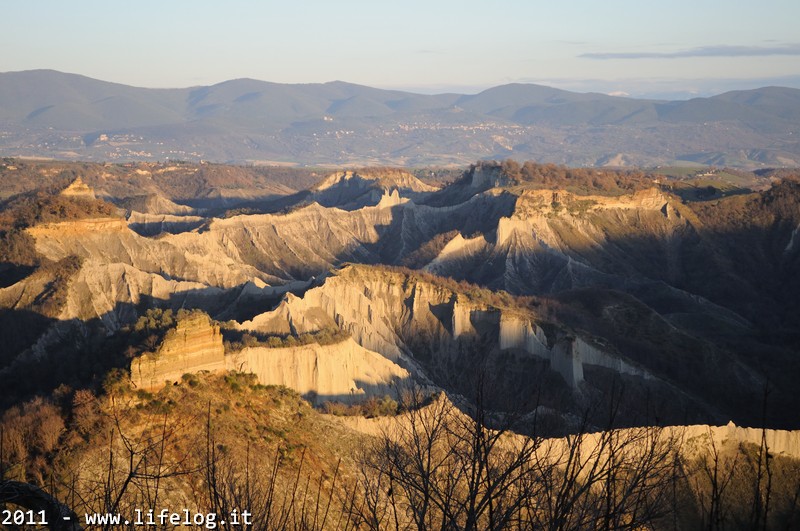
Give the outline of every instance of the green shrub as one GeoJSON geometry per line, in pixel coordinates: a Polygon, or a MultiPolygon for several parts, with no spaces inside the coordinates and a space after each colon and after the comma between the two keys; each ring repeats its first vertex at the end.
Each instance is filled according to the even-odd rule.
{"type": "Polygon", "coordinates": [[[196,375],[191,373],[186,373],[182,375],[181,380],[185,383],[189,385],[190,387],[194,388],[198,386],[200,382],[196,375]]]}
{"type": "Polygon", "coordinates": [[[146,401],[150,401],[153,399],[154,395],[146,390],[141,389],[136,391],[136,397],[140,400],[146,401]]]}
{"type": "Polygon", "coordinates": [[[389,395],[385,395],[382,397],[371,396],[360,402],[348,405],[337,401],[327,401],[321,404],[319,408],[324,413],[339,416],[363,416],[367,418],[372,418],[384,416],[395,416],[400,410],[400,404],[389,395]]]}
{"type": "Polygon", "coordinates": [[[115,394],[127,394],[131,389],[130,377],[126,370],[118,368],[114,368],[106,374],[102,387],[106,393],[110,395],[115,394]]]}

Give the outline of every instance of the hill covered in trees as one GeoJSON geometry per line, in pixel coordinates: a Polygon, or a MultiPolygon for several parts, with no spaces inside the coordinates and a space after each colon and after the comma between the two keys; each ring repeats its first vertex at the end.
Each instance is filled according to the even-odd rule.
{"type": "Polygon", "coordinates": [[[41,70],[0,74],[0,154],[106,161],[207,160],[218,162],[255,162],[312,165],[466,165],[478,158],[518,158],[578,166],[649,166],[676,162],[749,168],[798,165],[797,119],[800,114],[800,97],[796,89],[769,87],[683,101],[640,100],[593,93],[576,93],[537,85],[513,84],[491,88],[478,94],[425,95],[367,87],[343,82],[289,85],[246,79],[232,80],[210,86],[179,89],[145,89],[104,82],[77,75],[41,70]]]}

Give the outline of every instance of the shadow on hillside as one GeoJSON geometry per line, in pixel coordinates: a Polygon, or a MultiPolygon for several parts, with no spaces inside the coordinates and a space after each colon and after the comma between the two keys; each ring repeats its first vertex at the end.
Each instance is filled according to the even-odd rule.
{"type": "Polygon", "coordinates": [[[64,321],[46,317],[38,313],[25,310],[5,310],[0,313],[0,343],[4,346],[0,350],[3,354],[0,360],[0,409],[13,405],[36,395],[48,395],[61,386],[80,388],[98,384],[109,369],[122,365],[124,346],[113,337],[108,337],[102,321],[96,318],[82,323],[76,320],[64,321]]]}
{"type": "Polygon", "coordinates": [[[371,397],[383,398],[387,396],[394,400],[401,400],[404,393],[409,392],[417,388],[412,379],[407,378],[393,380],[390,384],[376,384],[358,379],[354,380],[355,387],[351,389],[349,393],[329,394],[323,394],[315,392],[309,392],[302,395],[304,399],[308,400],[312,405],[321,406],[327,403],[339,403],[347,405],[356,405],[364,403],[371,397]]]}
{"type": "Polygon", "coordinates": [[[540,313],[550,320],[604,339],[613,349],[699,400],[698,408],[713,412],[725,423],[727,417],[742,425],[763,425],[763,390],[769,389],[766,425],[785,428],[798,428],[796,412],[800,407],[800,399],[794,390],[800,371],[800,248],[787,249],[795,223],[739,228],[735,229],[702,229],[686,234],[609,237],[603,247],[569,248],[569,260],[544,249],[516,249],[494,260],[502,267],[488,273],[483,256],[465,264],[455,278],[522,294],[542,296],[540,313]],[[509,287],[505,283],[509,270],[521,283],[509,287]],[[535,284],[547,273],[554,281],[540,285],[535,284]]]}
{"type": "Polygon", "coordinates": [[[23,279],[36,270],[36,266],[23,265],[19,265],[12,262],[0,262],[0,289],[8,287],[23,279]]]}
{"type": "Polygon", "coordinates": [[[11,363],[18,353],[30,347],[56,320],[45,316],[37,312],[25,310],[0,309],[0,368],[6,366],[11,363]]]}
{"type": "Polygon", "coordinates": [[[219,298],[219,289],[209,288],[177,294],[169,299],[142,297],[138,303],[117,303],[113,310],[95,318],[83,321],[77,319],[61,320],[45,316],[35,311],[15,309],[0,309],[0,409],[39,394],[49,394],[63,384],[74,389],[101,385],[107,373],[114,368],[128,369],[131,349],[141,351],[151,345],[147,343],[150,334],[121,330],[126,326],[131,325],[150,308],[157,308],[177,310],[198,308],[213,312],[236,300],[237,292],[219,298]]]}
{"type": "Polygon", "coordinates": [[[146,237],[156,237],[162,234],[178,234],[186,232],[190,232],[201,227],[207,223],[207,219],[193,220],[181,220],[161,221],[156,219],[152,221],[132,222],[128,222],[128,228],[140,235],[146,237]]]}
{"type": "MultiPolygon", "coordinates": [[[[471,377],[480,361],[494,355],[492,368],[495,409],[511,408],[522,404],[582,412],[589,402],[600,402],[621,386],[626,389],[627,422],[723,422],[797,429],[800,397],[795,390],[800,371],[800,241],[790,247],[797,220],[790,200],[782,210],[757,209],[750,224],[736,219],[751,214],[742,209],[723,212],[727,219],[715,226],[699,225],[669,233],[654,225],[648,232],[608,233],[604,245],[567,248],[568,260],[547,248],[508,248],[494,257],[479,256],[449,273],[457,280],[465,280],[497,289],[508,289],[502,278],[511,268],[519,280],[513,292],[539,296],[538,317],[568,331],[601,338],[610,351],[658,376],[659,382],[619,375],[595,366],[586,370],[587,385],[574,394],[540,362],[519,359],[491,345],[478,352],[434,363],[427,348],[405,336],[412,354],[427,367],[434,382],[472,402],[476,383],[471,377]],[[762,416],[764,390],[768,390],[767,417],[762,416]],[[543,274],[553,275],[553,282],[537,285],[543,274]]],[[[32,312],[5,310],[0,315],[5,363],[58,323],[57,342],[44,359],[22,363],[13,371],[0,373],[8,398],[49,391],[63,384],[78,386],[96,383],[109,368],[125,365],[122,355],[128,346],[118,335],[105,336],[105,329],[132,322],[148,308],[201,308],[217,319],[244,320],[274,308],[281,296],[243,295],[243,290],[210,288],[179,293],[166,300],[144,297],[137,305],[120,303],[110,313],[84,323],[62,324],[32,312]]],[[[436,235],[456,229],[465,235],[481,231],[493,245],[498,220],[513,212],[513,195],[478,200],[448,207],[446,216],[429,207],[393,207],[390,223],[376,227],[379,237],[376,243],[357,242],[334,255],[333,263],[353,262],[394,265],[436,235]]],[[[283,272],[302,279],[325,274],[327,267],[299,263],[283,272]]],[[[339,400],[347,396],[331,396],[316,399],[339,400]]],[[[447,333],[446,319],[438,317],[447,333]]]]}

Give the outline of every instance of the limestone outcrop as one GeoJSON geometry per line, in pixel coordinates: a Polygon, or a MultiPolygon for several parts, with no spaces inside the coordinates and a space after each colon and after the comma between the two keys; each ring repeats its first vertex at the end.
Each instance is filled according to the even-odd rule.
{"type": "Polygon", "coordinates": [[[408,198],[422,197],[426,193],[434,192],[436,188],[424,183],[409,173],[401,170],[392,170],[388,169],[371,172],[359,172],[347,171],[334,173],[330,175],[311,189],[309,200],[327,207],[333,207],[349,210],[382,204],[387,205],[384,196],[389,195],[408,198]]]}
{"type": "MultiPolygon", "coordinates": [[[[36,211],[45,204],[22,196],[15,202],[24,232],[5,231],[9,263],[0,262],[0,304],[9,322],[30,319],[46,331],[17,344],[11,357],[33,351],[43,359],[68,342],[65,330],[82,334],[94,343],[134,322],[145,308],[200,308],[216,320],[241,322],[241,332],[286,336],[332,329],[349,334],[355,345],[405,369],[415,379],[468,393],[466,378],[475,360],[491,359],[499,379],[521,382],[519,392],[530,392],[535,374],[554,386],[548,407],[604,393],[617,377],[675,413],[700,411],[690,422],[755,422],[761,415],[751,396],[768,381],[774,383],[781,421],[791,426],[797,401],[793,374],[782,369],[792,366],[797,315],[798,185],[786,182],[764,192],[685,201],[668,192],[670,184],[645,177],[612,181],[602,172],[595,183],[565,174],[555,189],[541,189],[542,181],[509,179],[496,164],[485,164],[457,182],[435,192],[402,172],[375,177],[340,171],[310,191],[248,204],[246,209],[271,213],[206,217],[146,195],[134,201],[150,213],[131,212],[127,221],[111,217],[107,206],[61,200],[68,208],[36,211]],[[382,267],[400,264],[417,268],[417,272],[382,267]]],[[[324,394],[349,394],[359,375],[344,370],[330,382],[310,374],[328,355],[308,348],[271,364],[279,382],[290,381],[306,390],[326,385],[324,394]]],[[[93,193],[78,179],[64,193],[91,199],[93,193]]],[[[115,179],[110,167],[107,185],[115,179]]]]}
{"type": "Polygon", "coordinates": [[[80,176],[76,178],[76,179],[60,192],[60,195],[67,197],[78,199],[96,200],[96,196],[94,190],[83,181],[80,176]]]}
{"type": "Polygon", "coordinates": [[[219,325],[215,324],[204,314],[196,312],[178,320],[177,326],[168,332],[156,352],[143,354],[133,360],[130,368],[133,385],[140,389],[157,389],[168,383],[179,382],[184,374],[203,371],[218,372],[229,370],[255,374],[260,384],[288,386],[315,402],[330,400],[354,402],[369,396],[397,395],[400,388],[409,377],[408,372],[376,353],[363,348],[350,338],[337,343],[321,345],[317,343],[283,347],[256,346],[243,348],[239,351],[226,355],[219,325]]]}
{"type": "Polygon", "coordinates": [[[93,261],[108,264],[126,264],[144,272],[159,274],[166,277],[201,283],[208,286],[228,288],[241,284],[254,278],[259,278],[271,284],[275,279],[223,253],[212,254],[213,250],[194,242],[196,235],[190,240],[155,239],[142,237],[129,229],[124,218],[98,218],[56,223],[40,224],[26,230],[34,238],[37,252],[50,260],[57,261],[69,256],[76,256],[87,261],[93,261]]]}
{"type": "Polygon", "coordinates": [[[176,327],[167,333],[157,352],[144,354],[134,359],[131,365],[131,378],[135,387],[142,389],[151,389],[163,386],[165,382],[180,381],[182,374],[206,370],[213,372],[225,369],[225,359],[223,341],[219,326],[211,322],[208,316],[201,313],[195,313],[178,320],[176,327]]]}
{"type": "Polygon", "coordinates": [[[445,358],[456,354],[459,340],[477,339],[491,343],[501,350],[515,349],[548,362],[551,369],[560,375],[571,388],[578,389],[584,380],[584,365],[591,365],[636,377],[653,378],[650,373],[608,352],[580,337],[564,335],[549,341],[529,310],[505,304],[501,301],[480,301],[480,296],[465,293],[399,272],[355,266],[349,266],[325,279],[324,284],[306,292],[302,298],[289,294],[275,310],[260,315],[242,324],[242,328],[265,333],[306,333],[336,327],[349,333],[358,344],[402,366],[420,378],[426,378],[425,371],[419,367],[420,346],[423,342],[430,355],[445,358]]]}
{"type": "Polygon", "coordinates": [[[228,368],[256,374],[259,382],[266,385],[283,385],[291,388],[317,403],[332,400],[344,402],[355,402],[370,396],[396,395],[410,376],[408,372],[380,355],[361,347],[350,337],[339,343],[328,345],[310,344],[301,346],[281,348],[251,347],[229,357],[228,368]]]}

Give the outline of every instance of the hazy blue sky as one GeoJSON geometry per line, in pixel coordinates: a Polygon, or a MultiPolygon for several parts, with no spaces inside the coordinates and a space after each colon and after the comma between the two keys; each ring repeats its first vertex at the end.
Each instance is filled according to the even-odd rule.
{"type": "Polygon", "coordinates": [[[2,8],[4,23],[0,35],[0,72],[49,68],[132,85],[151,87],[186,87],[245,77],[278,82],[299,83],[341,80],[373,86],[431,92],[450,90],[469,92],[508,82],[535,82],[579,91],[626,92],[634,95],[707,93],[772,84],[800,87],[800,1],[796,0],[546,1],[524,0],[406,0],[399,2],[348,0],[251,1],[247,0],[138,0],[134,2],[75,0],[3,0],[2,8]]]}

